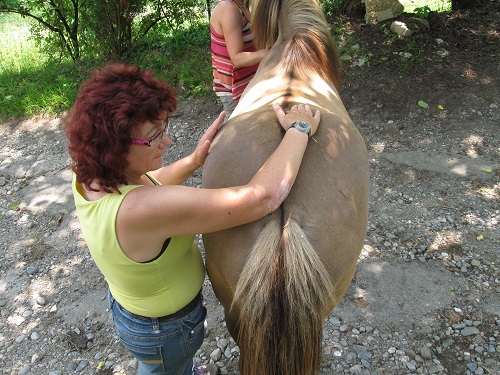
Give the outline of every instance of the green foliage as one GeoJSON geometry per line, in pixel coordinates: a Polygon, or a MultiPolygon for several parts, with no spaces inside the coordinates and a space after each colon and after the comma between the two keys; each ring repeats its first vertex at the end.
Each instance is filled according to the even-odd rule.
{"type": "MultiPolygon", "coordinates": [[[[11,14],[0,14],[0,121],[13,118],[47,114],[56,115],[69,109],[74,101],[80,84],[92,68],[102,65],[105,60],[92,55],[83,57],[75,64],[71,59],[55,58],[39,51],[34,41],[29,38],[29,23],[26,18],[11,14]]],[[[173,31],[165,24],[158,24],[144,37],[134,42],[121,59],[144,68],[152,68],[157,76],[167,80],[175,87],[180,98],[191,95],[202,96],[213,96],[209,28],[208,22],[197,22],[190,26],[184,25],[173,31]]]]}
{"type": "Polygon", "coordinates": [[[63,58],[69,57],[74,61],[78,61],[82,56],[93,57],[123,56],[133,42],[142,38],[155,28],[159,26],[173,30],[177,30],[180,26],[191,23],[205,16],[206,0],[138,0],[132,1],[114,0],[92,1],[64,0],[34,1],[8,0],[0,0],[0,12],[14,12],[32,20],[31,35],[41,50],[51,56],[63,58]]]}
{"type": "Polygon", "coordinates": [[[330,18],[338,14],[340,8],[342,4],[342,0],[319,0],[321,6],[326,17],[330,18]]]}
{"type": "Polygon", "coordinates": [[[445,12],[451,10],[451,0],[400,0],[400,3],[405,7],[405,12],[410,13],[417,13],[417,9],[429,8],[429,12],[433,11],[438,12],[445,12]]]}
{"type": "Polygon", "coordinates": [[[18,211],[19,209],[19,207],[20,203],[16,201],[9,203],[8,209],[11,210],[18,211]]]}
{"type": "Polygon", "coordinates": [[[5,10],[19,14],[31,20],[31,37],[37,42],[37,46],[43,51],[50,55],[64,57],[68,56],[74,60],[78,60],[80,56],[81,50],[79,34],[83,29],[78,16],[82,11],[85,12],[85,8],[80,8],[78,1],[73,2],[68,0],[50,1],[0,1],[1,6],[0,10],[5,10]]]}
{"type": "Polygon", "coordinates": [[[431,10],[429,7],[430,6],[422,6],[424,7],[420,7],[416,8],[414,12],[416,16],[423,19],[427,19],[431,10]]]}
{"type": "Polygon", "coordinates": [[[120,0],[109,0],[101,2],[96,2],[91,11],[95,13],[90,17],[88,22],[96,33],[97,38],[100,42],[101,53],[122,56],[132,47],[135,42],[141,40],[149,35],[166,30],[170,32],[177,30],[182,26],[194,23],[203,15],[203,3],[198,0],[161,0],[157,1],[141,0],[128,2],[126,7],[119,6],[124,2],[120,0]]]}
{"type": "Polygon", "coordinates": [[[330,33],[335,37],[333,38],[342,36],[346,34],[346,27],[342,20],[336,20],[336,23],[331,24],[330,27],[330,33]]]}
{"type": "Polygon", "coordinates": [[[125,57],[127,61],[145,68],[153,68],[157,74],[168,81],[177,88],[178,94],[182,96],[191,95],[206,95],[212,92],[212,77],[210,43],[209,26],[207,22],[198,22],[186,27],[181,27],[166,37],[159,32],[136,42],[125,57]]]}
{"type": "Polygon", "coordinates": [[[2,71],[0,74],[0,118],[3,119],[19,117],[32,116],[43,114],[56,114],[66,110],[70,107],[75,97],[77,83],[79,79],[78,74],[73,63],[69,61],[65,63],[54,62],[49,61],[39,66],[29,69],[16,72],[12,71],[2,71]]]}
{"type": "Polygon", "coordinates": [[[34,41],[27,38],[29,34],[29,23],[26,19],[16,15],[2,14],[0,18],[1,23],[0,44],[0,118],[7,118],[29,116],[42,113],[55,113],[67,108],[72,99],[67,94],[74,82],[66,67],[74,65],[70,61],[63,62],[52,59],[47,55],[42,53],[37,49],[34,41]]]}

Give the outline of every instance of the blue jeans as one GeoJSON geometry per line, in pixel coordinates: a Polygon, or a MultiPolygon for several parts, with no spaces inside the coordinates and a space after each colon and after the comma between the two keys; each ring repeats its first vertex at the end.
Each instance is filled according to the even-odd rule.
{"type": "Polygon", "coordinates": [[[194,309],[185,316],[166,321],[160,321],[156,318],[140,317],[127,311],[108,292],[108,298],[117,334],[124,345],[138,361],[138,375],[160,374],[165,375],[193,375],[193,358],[196,352],[202,345],[205,333],[204,322],[206,315],[206,309],[202,304],[201,299],[194,309]]]}

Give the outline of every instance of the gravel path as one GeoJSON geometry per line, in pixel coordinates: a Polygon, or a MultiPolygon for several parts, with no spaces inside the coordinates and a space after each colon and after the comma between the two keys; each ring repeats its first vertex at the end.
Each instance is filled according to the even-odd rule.
{"type": "MultiPolygon", "coordinates": [[[[430,120],[418,127],[400,129],[397,122],[377,122],[354,118],[368,144],[372,174],[370,217],[366,242],[354,280],[346,296],[325,323],[323,374],[495,374],[499,373],[499,239],[499,160],[500,140],[497,135],[500,113],[497,103],[467,115],[478,117],[473,132],[466,126],[443,131],[447,124],[430,120]]],[[[0,214],[1,231],[0,294],[0,373],[9,374],[133,374],[136,364],[116,339],[106,304],[106,286],[89,255],[81,238],[71,196],[69,164],[60,118],[29,120],[0,124],[0,132],[5,145],[0,152],[0,214]]],[[[225,373],[237,374],[238,349],[225,328],[221,306],[217,303],[207,279],[205,288],[209,332],[197,359],[206,362],[212,360],[222,365],[225,373]]],[[[176,140],[166,159],[175,159],[188,153],[216,113],[217,105],[211,101],[184,101],[173,122],[176,140]]],[[[200,185],[200,173],[189,180],[189,185],[200,185]]]]}

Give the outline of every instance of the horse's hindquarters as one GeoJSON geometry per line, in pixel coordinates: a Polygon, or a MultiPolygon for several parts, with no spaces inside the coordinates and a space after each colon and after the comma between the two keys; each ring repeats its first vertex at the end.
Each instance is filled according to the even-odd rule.
{"type": "MultiPolygon", "coordinates": [[[[273,215],[280,221],[294,220],[299,224],[332,278],[335,288],[335,297],[337,301],[343,296],[352,277],[359,254],[363,245],[367,223],[369,174],[366,147],[358,132],[348,118],[322,112],[321,124],[314,140],[310,140],[298,175],[289,195],[283,204],[273,215]]],[[[225,124],[204,166],[203,186],[211,188],[242,185],[248,183],[253,176],[277,146],[283,136],[272,111],[261,111],[238,116],[225,124]]],[[[244,266],[245,261],[264,225],[263,221],[204,236],[208,271],[217,295],[225,307],[230,303],[238,279],[244,266]]]]}
{"type": "MultiPolygon", "coordinates": [[[[359,134],[347,117],[322,112],[321,126],[315,136],[316,141],[310,140],[297,178],[287,198],[275,212],[256,222],[203,236],[205,246],[207,270],[216,295],[224,307],[229,331],[241,349],[240,368],[241,374],[254,374],[256,368],[271,369],[279,362],[281,370],[261,372],[265,374],[286,374],[290,373],[313,374],[319,366],[323,323],[326,316],[343,295],[353,276],[354,269],[364,241],[368,208],[368,165],[366,148],[359,134]],[[285,331],[287,339],[283,341],[285,331]]],[[[274,112],[262,110],[234,117],[224,125],[204,166],[203,185],[209,188],[244,185],[248,182],[276,148],[282,137],[282,131],[276,123],[274,112]]]]}

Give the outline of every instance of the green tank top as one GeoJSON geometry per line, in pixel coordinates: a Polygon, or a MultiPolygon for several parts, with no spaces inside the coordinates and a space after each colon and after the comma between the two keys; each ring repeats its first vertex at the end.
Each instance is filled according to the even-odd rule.
{"type": "Polygon", "coordinates": [[[174,313],[189,303],[201,289],[205,275],[205,271],[202,258],[193,236],[172,237],[163,254],[153,261],[145,263],[139,263],[132,260],[125,255],[120,246],[116,235],[115,224],[118,210],[123,200],[130,191],[142,185],[131,185],[120,188],[121,194],[112,193],[96,201],[87,201],[82,194],[82,189],[74,174],[72,184],[73,194],[83,236],[93,259],[106,280],[113,297],[126,309],[135,314],[150,317],[160,317],[174,313]]]}

